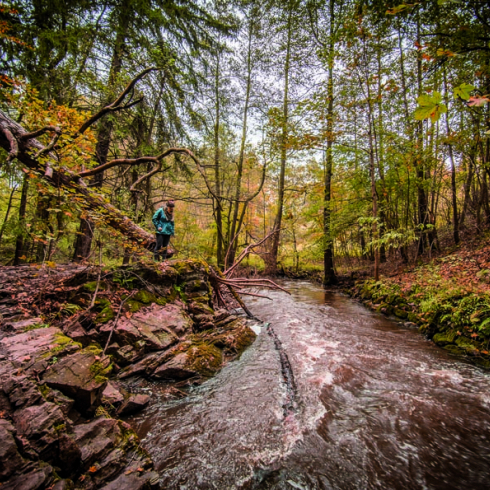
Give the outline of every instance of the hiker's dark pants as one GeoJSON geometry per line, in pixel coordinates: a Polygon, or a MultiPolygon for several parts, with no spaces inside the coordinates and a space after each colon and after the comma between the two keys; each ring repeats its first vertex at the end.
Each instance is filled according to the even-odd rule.
{"type": "Polygon", "coordinates": [[[167,253],[167,247],[169,243],[171,235],[157,233],[156,236],[156,243],[154,251],[154,256],[155,260],[158,260],[160,254],[162,258],[162,261],[166,259],[167,253]],[[160,250],[163,249],[162,251],[160,250]]]}

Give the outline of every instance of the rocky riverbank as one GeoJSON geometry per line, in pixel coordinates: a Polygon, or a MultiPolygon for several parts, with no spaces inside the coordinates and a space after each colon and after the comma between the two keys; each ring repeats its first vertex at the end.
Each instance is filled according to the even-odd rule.
{"type": "Polygon", "coordinates": [[[223,309],[214,310],[208,266],[201,261],[170,261],[167,265],[149,264],[111,270],[68,266],[4,268],[0,270],[0,430],[0,482],[2,489],[128,489],[159,488],[159,478],[148,455],[130,426],[118,417],[133,413],[149,403],[149,395],[130,392],[131,380],[142,377],[171,387],[175,383],[199,383],[216,373],[224,363],[237,357],[256,337],[245,320],[223,309]]]}

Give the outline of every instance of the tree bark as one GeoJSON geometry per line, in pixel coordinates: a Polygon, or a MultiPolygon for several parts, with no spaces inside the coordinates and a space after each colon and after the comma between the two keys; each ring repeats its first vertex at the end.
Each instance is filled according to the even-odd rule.
{"type": "Polygon", "coordinates": [[[324,277],[323,281],[324,285],[333,285],[338,282],[334,267],[334,246],[331,228],[331,202],[332,194],[331,189],[333,169],[333,146],[334,140],[333,136],[334,126],[334,100],[333,67],[335,59],[334,44],[334,23],[335,19],[334,12],[334,0],[330,0],[329,6],[330,16],[329,40],[327,92],[328,101],[327,110],[327,143],[325,163],[324,190],[323,226],[324,240],[324,277]]]}
{"type": "Polygon", "coordinates": [[[281,141],[280,156],[280,170],[278,192],[278,208],[273,227],[274,233],[272,237],[272,242],[270,250],[266,260],[266,274],[275,275],[277,272],[277,262],[284,203],[285,172],[287,159],[288,122],[289,104],[289,84],[292,35],[293,28],[292,23],[293,5],[289,6],[287,25],[287,35],[286,54],[284,68],[285,79],[284,83],[283,104],[283,113],[281,141]]]}

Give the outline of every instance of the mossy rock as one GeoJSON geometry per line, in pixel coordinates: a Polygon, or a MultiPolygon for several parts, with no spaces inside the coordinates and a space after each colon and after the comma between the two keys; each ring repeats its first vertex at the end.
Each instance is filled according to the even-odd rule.
{"type": "Polygon", "coordinates": [[[456,340],[456,344],[468,354],[476,354],[478,351],[478,347],[479,347],[478,343],[474,341],[464,337],[460,337],[456,340]]]}
{"type": "Polygon", "coordinates": [[[419,318],[415,313],[409,312],[408,311],[407,316],[408,320],[413,323],[415,323],[415,324],[419,322],[419,318]]]}
{"type": "Polygon", "coordinates": [[[135,313],[145,306],[144,304],[140,302],[133,299],[130,299],[125,302],[126,309],[133,313],[135,313]]]}
{"type": "Polygon", "coordinates": [[[146,304],[157,303],[158,299],[156,295],[146,290],[142,289],[131,298],[141,303],[146,304]]]}
{"type": "Polygon", "coordinates": [[[113,309],[110,307],[104,307],[96,317],[95,320],[96,323],[102,324],[112,320],[115,318],[115,314],[113,309]]]}
{"type": "Polygon", "coordinates": [[[111,302],[106,298],[100,297],[96,298],[94,305],[95,304],[99,310],[103,310],[104,308],[111,307],[111,302]]]}
{"type": "Polygon", "coordinates": [[[477,358],[474,359],[475,364],[486,369],[490,369],[490,359],[477,357],[477,358]]]}
{"type": "Polygon", "coordinates": [[[250,345],[254,342],[256,335],[249,327],[243,324],[241,319],[237,319],[230,324],[226,326],[226,333],[215,338],[213,344],[220,348],[226,348],[232,351],[239,355],[250,345]]]}
{"type": "Polygon", "coordinates": [[[464,351],[457,346],[453,344],[450,344],[443,347],[443,348],[448,351],[453,355],[462,356],[464,351]]]}
{"type": "Polygon", "coordinates": [[[187,368],[198,373],[203,376],[209,377],[214,375],[222,366],[222,351],[215,346],[204,343],[192,344],[186,353],[188,357],[187,368]]]}
{"type": "Polygon", "coordinates": [[[440,346],[444,346],[450,344],[454,344],[455,341],[457,337],[457,333],[453,331],[449,331],[449,332],[435,334],[433,338],[433,342],[440,346]]]}
{"type": "Polygon", "coordinates": [[[58,357],[62,355],[67,354],[82,348],[81,344],[61,333],[56,333],[55,336],[54,343],[55,345],[48,351],[43,354],[41,358],[48,359],[58,357]]]}
{"type": "MultiPolygon", "coordinates": [[[[95,293],[95,291],[97,287],[97,281],[92,281],[84,284],[83,287],[84,290],[90,293],[95,293]]],[[[107,285],[105,282],[101,281],[99,284],[99,291],[101,291],[107,289],[107,285]]]]}
{"type": "Polygon", "coordinates": [[[395,315],[399,318],[405,319],[408,317],[408,313],[406,311],[399,308],[394,308],[393,311],[394,315],[395,315]]]}

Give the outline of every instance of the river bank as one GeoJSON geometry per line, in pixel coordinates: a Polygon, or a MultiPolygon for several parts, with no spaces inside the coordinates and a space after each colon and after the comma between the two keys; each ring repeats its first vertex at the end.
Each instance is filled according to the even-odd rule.
{"type": "Polygon", "coordinates": [[[0,270],[0,440],[0,482],[3,489],[16,489],[22,481],[22,489],[125,489],[160,488],[159,474],[153,470],[153,462],[131,427],[120,418],[136,412],[149,404],[150,394],[130,390],[135,379],[153,380],[168,397],[179,396],[186,385],[198,385],[215,374],[229,361],[237,357],[256,338],[247,321],[223,309],[213,309],[208,265],[200,261],[187,260],[158,264],[144,264],[111,270],[76,266],[45,266],[5,267],[0,270]]]}
{"type": "Polygon", "coordinates": [[[472,247],[462,247],[446,255],[438,257],[420,266],[405,270],[389,277],[381,277],[378,282],[371,279],[357,281],[353,286],[346,288],[346,292],[371,309],[417,326],[421,332],[439,346],[455,355],[463,357],[482,367],[490,369],[490,247],[485,239],[472,247]]]}

